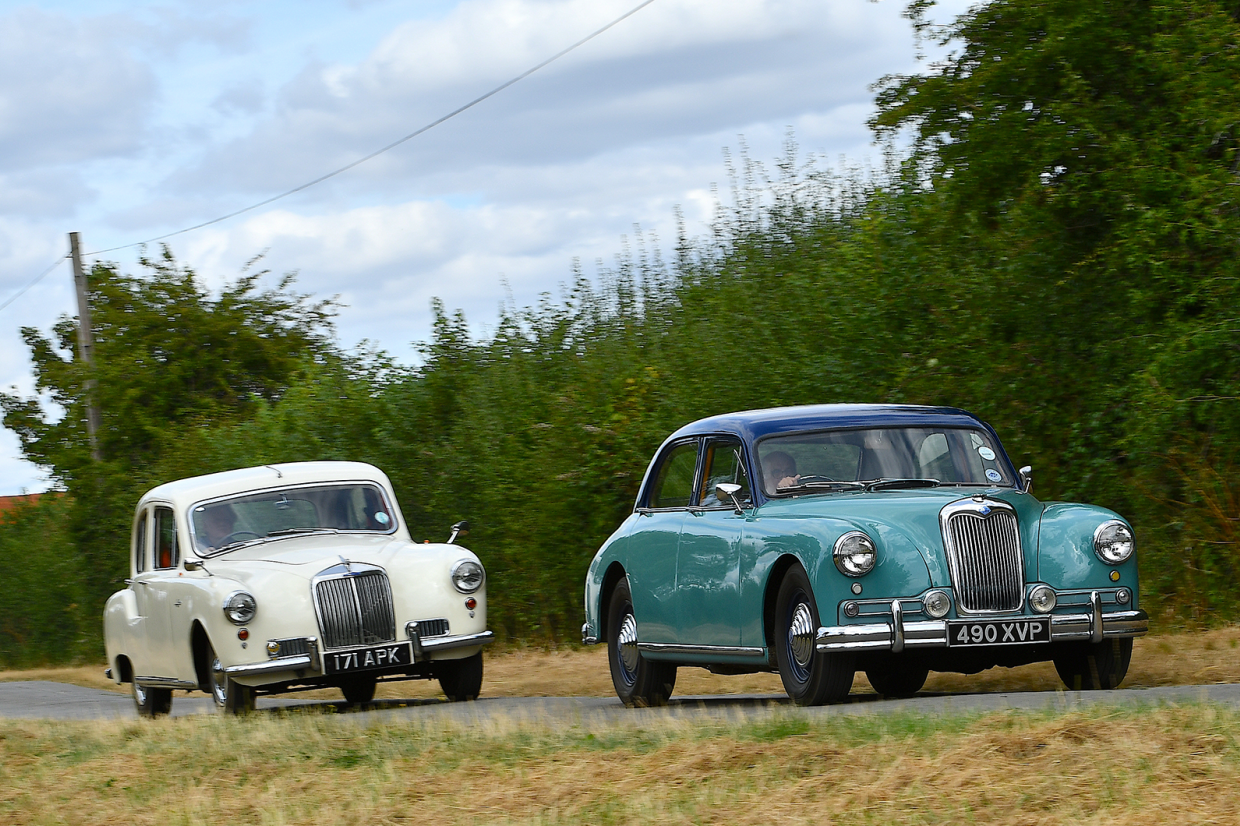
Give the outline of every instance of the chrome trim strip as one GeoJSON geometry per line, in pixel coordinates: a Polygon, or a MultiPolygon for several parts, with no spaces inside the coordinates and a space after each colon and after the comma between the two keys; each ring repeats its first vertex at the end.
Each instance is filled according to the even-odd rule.
{"type": "Polygon", "coordinates": [[[652,653],[673,654],[714,654],[731,656],[766,657],[765,649],[758,647],[728,646],[677,644],[644,643],[640,642],[637,644],[639,650],[652,653]]]}
{"type": "Polygon", "coordinates": [[[188,682],[172,678],[168,678],[149,676],[137,676],[133,681],[142,686],[153,688],[164,688],[194,690],[200,688],[197,682],[188,682]]]}
{"type": "Polygon", "coordinates": [[[494,637],[494,633],[488,630],[480,633],[450,637],[422,639],[421,646],[424,653],[430,653],[464,647],[486,644],[492,642],[494,637]]]}
{"type": "MultiPolygon", "coordinates": [[[[844,651],[890,651],[898,654],[900,650],[947,647],[947,620],[927,620],[901,623],[898,635],[892,623],[885,622],[819,628],[816,635],[816,649],[821,652],[844,651]],[[897,636],[903,637],[903,649],[896,649],[897,636]]],[[[1013,617],[1015,619],[1041,619],[1049,616],[1051,623],[1051,643],[1079,641],[1094,641],[1094,627],[1101,628],[1101,639],[1136,637],[1146,634],[1149,629],[1148,614],[1143,610],[1130,610],[1095,614],[1089,613],[1013,617]]]]}
{"type": "Polygon", "coordinates": [[[311,655],[301,655],[299,656],[273,659],[267,662],[232,666],[224,669],[225,675],[234,675],[251,676],[293,670],[306,669],[314,665],[311,655]]]}

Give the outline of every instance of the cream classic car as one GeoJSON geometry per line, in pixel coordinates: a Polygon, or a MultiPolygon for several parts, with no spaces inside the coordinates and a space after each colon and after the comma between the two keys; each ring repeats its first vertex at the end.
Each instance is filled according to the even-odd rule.
{"type": "Polygon", "coordinates": [[[168,714],[174,690],[205,691],[226,711],[238,713],[253,709],[257,695],[336,686],[352,704],[371,701],[379,680],[437,679],[449,700],[475,699],[483,676],[482,646],[493,638],[486,626],[485,571],[476,555],[453,543],[468,527],[458,522],[446,543],[414,543],[402,518],[389,479],[376,467],[356,462],[306,462],[248,468],[186,479],[158,486],[142,497],[134,514],[128,587],[109,598],[103,615],[109,678],[130,685],[140,715],[168,714]]]}

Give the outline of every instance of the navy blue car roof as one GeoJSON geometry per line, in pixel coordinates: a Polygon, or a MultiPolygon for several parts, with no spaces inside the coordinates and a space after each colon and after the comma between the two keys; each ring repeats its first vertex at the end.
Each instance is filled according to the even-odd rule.
{"type": "Polygon", "coordinates": [[[893,426],[931,426],[980,427],[993,431],[990,427],[971,414],[961,409],[948,407],[888,404],[819,404],[734,412],[705,418],[683,426],[669,437],[670,441],[690,436],[717,433],[735,433],[751,441],[773,434],[820,429],[893,426]]]}

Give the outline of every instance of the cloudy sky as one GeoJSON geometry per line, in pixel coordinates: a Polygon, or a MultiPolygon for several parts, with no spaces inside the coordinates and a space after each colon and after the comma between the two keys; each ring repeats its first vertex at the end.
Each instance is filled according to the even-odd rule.
{"type": "MultiPolygon", "coordinates": [[[[861,165],[882,160],[863,123],[872,111],[870,84],[885,74],[921,70],[902,0],[657,0],[588,44],[454,119],[340,176],[264,208],[167,241],[213,287],[233,278],[257,252],[275,273],[297,270],[299,289],[346,304],[337,321],[344,346],[368,339],[403,360],[413,359],[413,344],[428,337],[431,298],[464,311],[476,331],[485,332],[508,295],[523,307],[569,280],[575,258],[591,273],[597,260],[610,261],[637,226],[672,246],[678,205],[693,236],[705,232],[713,209],[712,185],[728,186],[723,150],[747,143],[752,158],[771,161],[791,128],[803,154],[861,165]]],[[[86,252],[132,244],[216,218],[288,190],[367,155],[513,78],[640,4],[640,0],[162,0],[0,1],[0,304],[65,254],[68,231],[80,232],[86,252]]],[[[70,267],[64,262],[0,312],[0,387],[33,392],[29,355],[18,334],[24,324],[47,330],[60,314],[75,313],[70,267]]],[[[0,495],[47,488],[45,474],[21,460],[15,436],[0,430],[0,495]]],[[[135,273],[136,248],[97,255],[135,273]]],[[[946,20],[966,3],[941,3],[935,18],[946,20]]]]}

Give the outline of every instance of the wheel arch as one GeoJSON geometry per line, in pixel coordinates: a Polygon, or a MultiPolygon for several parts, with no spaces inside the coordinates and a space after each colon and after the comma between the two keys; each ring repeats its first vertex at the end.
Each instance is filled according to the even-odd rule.
{"type": "Polygon", "coordinates": [[[774,637],[776,602],[780,586],[787,572],[795,566],[805,567],[799,558],[792,554],[784,554],[779,557],[771,567],[765,587],[762,608],[763,638],[768,651],[774,652],[774,637]]]}
{"type": "Polygon", "coordinates": [[[115,665],[116,683],[131,683],[133,680],[133,670],[132,663],[126,655],[122,654],[116,656],[115,665]]]}
{"type": "Polygon", "coordinates": [[[599,619],[599,640],[606,640],[608,632],[607,623],[607,607],[610,603],[612,594],[618,582],[627,577],[627,573],[620,561],[613,561],[605,572],[599,592],[600,598],[597,615],[599,619]]]}
{"type": "Polygon", "coordinates": [[[199,620],[194,620],[191,629],[191,647],[195,673],[200,691],[210,691],[210,665],[208,658],[211,648],[209,638],[205,629],[199,620]]]}

